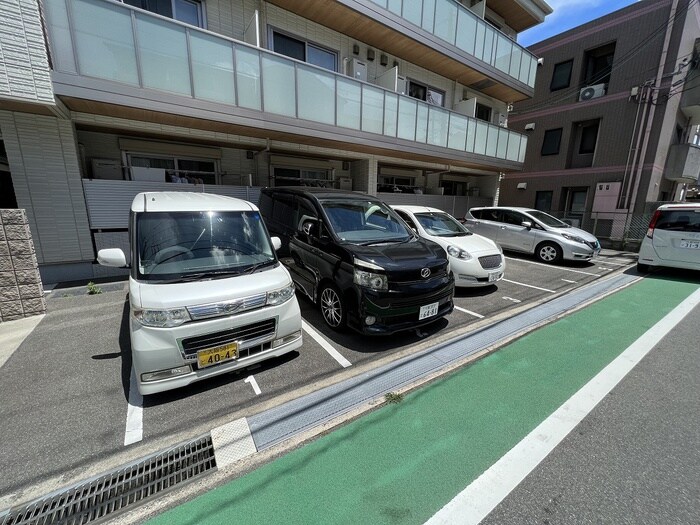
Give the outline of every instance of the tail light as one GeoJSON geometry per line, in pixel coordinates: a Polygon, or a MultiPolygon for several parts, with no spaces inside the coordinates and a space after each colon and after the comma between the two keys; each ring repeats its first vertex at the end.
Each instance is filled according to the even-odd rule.
{"type": "Polygon", "coordinates": [[[662,213],[660,210],[656,210],[650,222],[646,235],[649,239],[653,238],[653,235],[656,224],[662,213]]]}

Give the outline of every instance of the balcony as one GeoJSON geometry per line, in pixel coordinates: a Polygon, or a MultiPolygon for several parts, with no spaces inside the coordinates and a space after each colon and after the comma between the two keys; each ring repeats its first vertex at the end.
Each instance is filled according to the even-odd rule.
{"type": "Polygon", "coordinates": [[[537,64],[537,59],[532,54],[455,0],[318,0],[301,2],[297,0],[268,0],[273,4],[413,63],[505,102],[516,102],[533,96],[537,64]]]}
{"type": "Polygon", "coordinates": [[[506,23],[518,33],[530,28],[540,23],[544,22],[545,17],[553,12],[551,7],[541,0],[487,0],[487,6],[504,19],[506,23]]]}
{"type": "Polygon", "coordinates": [[[54,89],[65,105],[73,111],[155,122],[263,138],[451,164],[495,172],[522,168],[527,139],[524,135],[389,91],[382,88],[109,0],[66,0],[46,3],[46,17],[52,57],[54,89]]]}
{"type": "Polygon", "coordinates": [[[696,185],[700,182],[700,146],[696,146],[692,144],[677,144],[670,147],[664,172],[665,178],[679,183],[684,183],[696,185]]]}

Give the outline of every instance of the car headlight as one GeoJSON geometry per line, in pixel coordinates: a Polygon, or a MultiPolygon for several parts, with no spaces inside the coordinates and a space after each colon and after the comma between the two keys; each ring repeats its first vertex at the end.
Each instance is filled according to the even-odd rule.
{"type": "Polygon", "coordinates": [[[152,327],[167,328],[179,326],[186,322],[192,320],[186,308],[174,308],[172,309],[144,309],[134,310],[133,314],[135,319],[142,325],[152,327]]]}
{"type": "Polygon", "coordinates": [[[583,244],[586,244],[586,241],[580,237],[564,233],[562,233],[562,236],[566,239],[575,242],[583,244]]]}
{"type": "Polygon", "coordinates": [[[448,245],[447,250],[448,255],[459,259],[468,260],[472,258],[470,254],[466,251],[457,247],[452,245],[448,245]]]}
{"type": "Polygon", "coordinates": [[[355,258],[353,261],[354,265],[353,282],[358,285],[375,290],[388,290],[388,280],[386,275],[371,270],[375,270],[384,271],[381,266],[355,258]]]}
{"type": "Polygon", "coordinates": [[[289,300],[294,296],[295,288],[293,283],[290,284],[280,289],[268,292],[266,304],[269,305],[277,305],[282,304],[289,300]]]}

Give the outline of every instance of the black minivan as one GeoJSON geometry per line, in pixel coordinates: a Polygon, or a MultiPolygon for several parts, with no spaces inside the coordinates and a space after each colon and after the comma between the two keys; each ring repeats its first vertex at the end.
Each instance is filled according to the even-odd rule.
{"type": "Polygon", "coordinates": [[[447,255],[438,244],[420,238],[410,230],[392,209],[376,197],[356,192],[308,187],[278,187],[262,189],[258,205],[270,233],[281,238],[283,246],[278,252],[287,266],[298,289],[320,306],[324,320],[332,329],[340,329],[347,325],[365,334],[389,334],[418,327],[432,322],[453,311],[454,280],[449,269],[447,255]]]}

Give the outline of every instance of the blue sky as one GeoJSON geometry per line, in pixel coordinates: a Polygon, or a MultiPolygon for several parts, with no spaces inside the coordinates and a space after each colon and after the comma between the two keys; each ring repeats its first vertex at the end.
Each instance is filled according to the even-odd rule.
{"type": "Polygon", "coordinates": [[[518,43],[526,47],[605,15],[634,3],[637,0],[544,0],[555,10],[545,18],[545,22],[521,33],[518,37],[518,43]]]}

